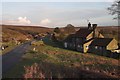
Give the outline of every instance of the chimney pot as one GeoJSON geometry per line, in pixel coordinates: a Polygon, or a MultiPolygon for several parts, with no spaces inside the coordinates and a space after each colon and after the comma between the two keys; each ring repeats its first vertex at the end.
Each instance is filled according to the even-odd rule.
{"type": "Polygon", "coordinates": [[[91,23],[89,21],[88,25],[88,29],[92,28],[91,27],[91,23]]]}
{"type": "Polygon", "coordinates": [[[93,29],[95,29],[97,26],[97,24],[92,24],[93,29]]]}

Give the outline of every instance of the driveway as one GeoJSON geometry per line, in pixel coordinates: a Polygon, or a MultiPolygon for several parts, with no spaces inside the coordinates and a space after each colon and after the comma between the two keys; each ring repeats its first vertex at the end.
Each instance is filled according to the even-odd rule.
{"type": "Polygon", "coordinates": [[[2,55],[2,75],[5,75],[3,74],[10,70],[14,65],[15,67],[15,63],[16,65],[24,54],[29,48],[31,41],[29,42],[25,42],[27,43],[22,44],[11,51],[7,53],[4,55],[2,55]]]}

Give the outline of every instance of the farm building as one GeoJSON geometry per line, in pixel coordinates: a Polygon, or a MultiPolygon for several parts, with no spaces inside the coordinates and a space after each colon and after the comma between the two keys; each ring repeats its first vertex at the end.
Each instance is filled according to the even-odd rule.
{"type": "MultiPolygon", "coordinates": [[[[92,28],[89,22],[88,27],[84,28],[80,28],[75,34],[72,34],[68,35],[68,36],[64,41],[64,47],[70,49],[76,50],[81,52],[85,52],[83,53],[87,52],[87,46],[92,42],[90,41],[94,41],[92,40],[97,36],[98,37],[98,35],[95,34],[99,32],[94,31],[96,30],[95,29],[97,26],[97,24],[93,24],[92,28]]],[[[103,38],[102,34],[99,33],[99,38],[100,37],[103,38]]]]}
{"type": "Polygon", "coordinates": [[[64,42],[64,46],[67,50],[68,49],[79,51],[85,53],[89,52],[92,53],[97,53],[103,55],[107,55],[104,53],[107,53],[113,50],[118,48],[118,45],[116,40],[112,38],[104,38],[104,36],[96,30],[97,24],[93,24],[91,28],[91,24],[89,22],[88,27],[84,28],[80,28],[75,34],[71,34],[67,36],[65,40],[62,42],[64,42]]]}

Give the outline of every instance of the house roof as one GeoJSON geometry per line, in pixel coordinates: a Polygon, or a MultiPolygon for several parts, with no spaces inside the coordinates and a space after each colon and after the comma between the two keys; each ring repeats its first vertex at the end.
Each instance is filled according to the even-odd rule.
{"type": "Polygon", "coordinates": [[[64,40],[64,42],[68,41],[66,42],[72,42],[72,38],[75,37],[75,34],[71,34],[67,36],[64,40]]]}
{"type": "Polygon", "coordinates": [[[94,30],[91,30],[87,28],[80,28],[80,30],[79,30],[75,33],[76,37],[86,37],[94,30]]]}
{"type": "Polygon", "coordinates": [[[114,38],[95,38],[90,45],[91,46],[104,46],[104,47],[108,45],[113,39],[114,38]]]}

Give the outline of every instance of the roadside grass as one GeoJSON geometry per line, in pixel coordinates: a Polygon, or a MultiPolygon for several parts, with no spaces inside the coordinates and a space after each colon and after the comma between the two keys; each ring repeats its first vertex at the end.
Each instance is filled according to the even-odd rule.
{"type": "Polygon", "coordinates": [[[0,54],[1,55],[2,55],[10,51],[16,47],[19,46],[15,44],[15,43],[11,41],[9,42],[2,43],[2,45],[7,45],[8,47],[3,50],[0,54]]]}
{"type": "Polygon", "coordinates": [[[119,68],[118,61],[118,60],[101,56],[96,55],[87,53],[85,54],[79,52],[73,51],[68,50],[52,46],[48,45],[31,45],[31,50],[26,53],[22,58],[20,62],[21,63],[19,63],[9,71],[8,72],[4,77],[21,78],[25,72],[24,70],[24,66],[30,66],[35,63],[38,63],[43,72],[49,77],[52,75],[54,77],[62,77],[66,78],[66,77],[70,78],[79,77],[80,72],[78,71],[82,70],[80,69],[85,70],[100,73],[112,76],[113,77],[117,77],[119,76],[118,71],[118,66],[119,68]],[[34,48],[36,49],[35,51],[33,50],[34,48]]]}
{"type": "Polygon", "coordinates": [[[7,45],[9,47],[6,48],[2,51],[1,51],[0,55],[3,55],[12,50],[18,46],[20,46],[22,44],[26,43],[27,42],[29,41],[23,41],[25,42],[21,43],[18,45],[16,45],[16,43],[12,41],[8,42],[3,42],[1,46],[3,45],[7,45]]]}

